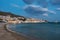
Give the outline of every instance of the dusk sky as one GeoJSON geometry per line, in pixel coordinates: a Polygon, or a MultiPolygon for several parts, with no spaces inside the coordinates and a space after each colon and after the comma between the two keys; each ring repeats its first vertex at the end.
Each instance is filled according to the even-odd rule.
{"type": "Polygon", "coordinates": [[[20,15],[27,17],[35,18],[40,19],[44,19],[50,21],[60,21],[60,0],[0,0],[0,11],[6,12],[10,12],[15,14],[20,15]]]}

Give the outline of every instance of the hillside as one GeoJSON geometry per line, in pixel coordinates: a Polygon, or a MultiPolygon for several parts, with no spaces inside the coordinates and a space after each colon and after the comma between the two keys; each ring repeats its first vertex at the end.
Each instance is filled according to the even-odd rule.
{"type": "Polygon", "coordinates": [[[12,17],[24,17],[22,16],[13,14],[13,13],[8,12],[4,12],[0,11],[0,15],[6,16],[9,15],[12,17]]]}
{"type": "Polygon", "coordinates": [[[26,20],[26,18],[22,16],[18,15],[8,12],[4,12],[0,11],[0,15],[5,16],[11,15],[9,16],[12,17],[20,17],[25,18],[21,20],[26,20]]]}

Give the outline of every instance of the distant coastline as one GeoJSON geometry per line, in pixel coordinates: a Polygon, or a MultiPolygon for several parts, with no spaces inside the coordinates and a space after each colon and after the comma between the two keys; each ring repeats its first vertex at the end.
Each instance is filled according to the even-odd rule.
{"type": "Polygon", "coordinates": [[[12,23],[53,23],[51,24],[56,23],[58,23],[59,25],[60,22],[56,21],[57,22],[48,22],[50,21],[40,19],[39,21],[39,19],[31,18],[27,18],[23,16],[13,14],[13,13],[8,12],[4,12],[0,11],[0,22],[5,21],[3,22],[12,23]]]}
{"type": "Polygon", "coordinates": [[[10,23],[42,23],[47,22],[49,21],[45,20],[40,19],[40,20],[33,18],[27,18],[23,16],[12,14],[14,13],[6,12],[1,12],[0,10],[0,22],[2,20],[7,22],[10,23]]]}

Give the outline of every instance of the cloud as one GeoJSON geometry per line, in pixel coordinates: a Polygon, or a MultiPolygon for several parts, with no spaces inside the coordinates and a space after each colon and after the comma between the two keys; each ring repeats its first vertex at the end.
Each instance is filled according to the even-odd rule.
{"type": "Polygon", "coordinates": [[[36,4],[43,6],[43,7],[47,7],[47,3],[48,4],[46,0],[23,0],[24,3],[29,4],[36,4]],[[43,5],[41,5],[41,4],[42,4],[43,5]]]}
{"type": "Polygon", "coordinates": [[[46,0],[36,0],[37,4],[43,6],[43,7],[47,7],[48,3],[46,0]]]}
{"type": "Polygon", "coordinates": [[[47,12],[52,14],[56,14],[56,12],[52,11],[47,8],[44,8],[40,6],[36,5],[28,5],[24,7],[24,11],[25,11],[30,14],[35,14],[33,15],[37,14],[35,15],[43,14],[47,12]]]}
{"type": "Polygon", "coordinates": [[[18,5],[16,4],[11,4],[11,6],[18,8],[22,8],[18,5]]]}
{"type": "Polygon", "coordinates": [[[55,13],[57,12],[49,10],[48,12],[53,14],[57,14],[55,13]]]}
{"type": "Polygon", "coordinates": [[[28,4],[32,4],[35,0],[23,0],[24,3],[28,4]]]}
{"type": "Polygon", "coordinates": [[[60,10],[60,8],[57,8],[57,10],[60,10]]]}
{"type": "Polygon", "coordinates": [[[42,8],[42,11],[48,11],[48,8],[42,8]]]}
{"type": "Polygon", "coordinates": [[[46,13],[44,13],[43,16],[48,16],[48,14],[46,13]]]}
{"type": "Polygon", "coordinates": [[[33,5],[29,5],[24,7],[24,11],[25,11],[30,14],[35,14],[33,15],[37,14],[41,14],[44,13],[43,9],[39,6],[33,5]]]}
{"type": "Polygon", "coordinates": [[[60,5],[60,0],[50,0],[50,2],[54,5],[60,5]]]}

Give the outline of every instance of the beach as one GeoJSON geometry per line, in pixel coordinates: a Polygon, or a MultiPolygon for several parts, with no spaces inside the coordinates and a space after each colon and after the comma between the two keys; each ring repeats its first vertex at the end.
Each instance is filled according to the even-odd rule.
{"type": "Polygon", "coordinates": [[[21,23],[19,24],[10,24],[7,26],[6,27],[8,30],[14,33],[21,35],[25,37],[30,38],[30,40],[60,40],[60,23],[57,24],[55,23],[50,24],[52,23],[21,23]]]}
{"type": "Polygon", "coordinates": [[[27,38],[21,35],[19,35],[15,33],[11,32],[6,29],[6,24],[4,23],[0,23],[0,40],[29,40],[29,38],[27,38]]]}

